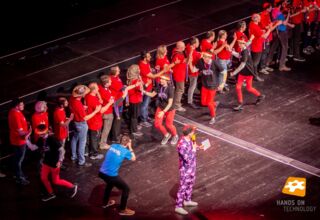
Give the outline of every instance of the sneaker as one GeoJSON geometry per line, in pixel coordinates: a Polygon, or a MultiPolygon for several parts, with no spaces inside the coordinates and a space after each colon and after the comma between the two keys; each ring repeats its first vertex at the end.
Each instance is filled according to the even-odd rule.
{"type": "Polygon", "coordinates": [[[176,135],[172,137],[170,144],[172,145],[176,145],[179,139],[179,137],[180,136],[176,135]]]}
{"type": "Polygon", "coordinates": [[[89,155],[89,153],[87,152],[83,155],[86,157],[90,156],[89,155]]]}
{"type": "Polygon", "coordinates": [[[185,108],[181,107],[180,107],[176,109],[177,111],[181,112],[185,112],[187,110],[185,108]]]}
{"type": "Polygon", "coordinates": [[[108,150],[110,147],[110,145],[106,144],[100,144],[99,148],[102,150],[108,150]]]}
{"type": "Polygon", "coordinates": [[[167,143],[171,137],[171,134],[169,133],[165,136],[164,136],[161,142],[161,146],[162,145],[168,144],[167,143]]]}
{"type": "Polygon", "coordinates": [[[201,108],[193,103],[188,103],[189,106],[194,109],[198,109],[201,108]]]}
{"type": "Polygon", "coordinates": [[[127,216],[131,216],[135,214],[135,211],[128,208],[127,208],[124,210],[119,211],[119,215],[127,216]]]}
{"type": "Polygon", "coordinates": [[[78,186],[77,184],[74,184],[74,187],[72,189],[72,193],[70,197],[71,198],[72,198],[77,194],[78,186]]]}
{"type": "Polygon", "coordinates": [[[0,172],[0,178],[2,178],[6,177],[6,175],[0,172]]]}
{"type": "Polygon", "coordinates": [[[190,200],[191,201],[184,201],[183,205],[184,203],[184,206],[190,206],[191,207],[198,206],[198,203],[190,200]]]}
{"type": "Polygon", "coordinates": [[[31,181],[26,180],[28,179],[22,178],[18,180],[16,180],[16,183],[20,185],[25,186],[31,183],[29,182],[31,181]]]}
{"type": "Polygon", "coordinates": [[[254,78],[256,81],[263,82],[265,80],[261,78],[262,77],[257,76],[254,78]]]}
{"type": "Polygon", "coordinates": [[[293,54],[287,54],[287,56],[291,58],[292,56],[293,58],[293,54]]]}
{"type": "Polygon", "coordinates": [[[309,51],[311,52],[309,53],[314,53],[315,51],[315,50],[312,46],[308,46],[307,49],[309,51]]]}
{"type": "Polygon", "coordinates": [[[187,215],[188,213],[186,210],[181,207],[176,207],[175,210],[176,213],[183,215],[187,215]]]}
{"type": "Polygon", "coordinates": [[[273,68],[266,66],[264,69],[269,72],[273,72],[275,70],[273,68]]]}
{"type": "Polygon", "coordinates": [[[270,73],[265,69],[261,69],[259,72],[264,74],[267,75],[270,73]]]}
{"type": "Polygon", "coordinates": [[[152,124],[146,121],[147,122],[142,122],[140,125],[144,127],[151,127],[152,125],[152,124]]]}
{"type": "Polygon", "coordinates": [[[42,200],[44,202],[46,202],[55,198],[56,198],[56,195],[52,193],[53,194],[49,194],[43,197],[42,200]]]}
{"type": "Polygon", "coordinates": [[[215,117],[212,117],[210,121],[209,122],[210,125],[215,124],[216,120],[215,121],[215,117]]]}
{"type": "Polygon", "coordinates": [[[243,110],[243,104],[240,104],[232,109],[235,111],[239,111],[243,110]]]}
{"type": "Polygon", "coordinates": [[[142,126],[141,125],[137,125],[137,129],[138,131],[142,129],[142,126]]]}
{"type": "Polygon", "coordinates": [[[131,133],[135,136],[139,136],[137,137],[143,136],[143,133],[139,131],[138,131],[131,133]]]}
{"type": "Polygon", "coordinates": [[[103,158],[103,155],[101,154],[95,154],[97,155],[92,155],[91,154],[90,159],[94,160],[98,160],[103,158]]]}
{"type": "Polygon", "coordinates": [[[255,104],[257,105],[261,103],[265,98],[265,95],[262,95],[258,96],[258,97],[255,104]]]}
{"type": "Polygon", "coordinates": [[[78,164],[79,167],[90,167],[93,165],[90,163],[85,162],[84,164],[78,164]]]}
{"type": "Polygon", "coordinates": [[[286,66],[282,66],[284,67],[280,67],[279,70],[282,71],[291,71],[291,68],[290,68],[286,66]]]}
{"type": "Polygon", "coordinates": [[[304,62],[307,60],[305,58],[299,57],[294,57],[293,60],[297,62],[304,62]]]}
{"type": "Polygon", "coordinates": [[[114,205],[115,204],[115,200],[108,200],[110,201],[106,204],[102,205],[102,208],[106,208],[114,205]]]}

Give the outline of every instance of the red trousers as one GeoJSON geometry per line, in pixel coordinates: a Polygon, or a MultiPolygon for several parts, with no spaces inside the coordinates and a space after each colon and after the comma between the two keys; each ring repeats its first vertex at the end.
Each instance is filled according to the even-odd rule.
{"type": "Polygon", "coordinates": [[[208,107],[210,111],[210,115],[211,117],[215,117],[215,107],[216,105],[214,99],[215,99],[216,91],[217,90],[210,90],[204,87],[202,87],[201,90],[201,104],[204,106],[208,106],[208,107]]]}
{"type": "Polygon", "coordinates": [[[163,135],[167,135],[168,131],[166,130],[168,129],[172,136],[178,135],[177,134],[176,128],[173,124],[174,117],[175,115],[175,111],[177,110],[172,110],[165,113],[163,117],[159,118],[158,115],[159,112],[162,111],[158,106],[156,110],[155,117],[154,126],[159,130],[160,130],[163,135]],[[166,120],[165,118],[165,126],[163,126],[163,121],[165,116],[166,120]]]}
{"type": "Polygon", "coordinates": [[[43,164],[41,170],[41,180],[43,183],[48,193],[52,194],[53,192],[53,190],[50,182],[48,178],[51,173],[52,181],[55,185],[65,186],[63,187],[72,188],[75,186],[73,184],[65,180],[61,179],[60,178],[60,168],[54,168],[49,166],[45,164],[43,164]]]}
{"type": "Polygon", "coordinates": [[[254,88],[252,86],[253,76],[246,76],[239,74],[236,86],[236,91],[239,103],[243,103],[242,86],[244,81],[246,81],[246,87],[247,91],[255,95],[255,96],[259,96],[262,94],[254,88]]]}

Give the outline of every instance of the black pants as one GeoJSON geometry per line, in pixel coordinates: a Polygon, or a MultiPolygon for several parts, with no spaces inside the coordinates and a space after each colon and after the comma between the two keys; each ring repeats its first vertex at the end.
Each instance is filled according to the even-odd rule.
{"type": "Polygon", "coordinates": [[[264,47],[264,49],[261,56],[260,65],[260,69],[264,69],[267,65],[267,59],[270,49],[270,42],[265,42],[264,47]]]}
{"type": "Polygon", "coordinates": [[[105,205],[109,200],[110,195],[112,190],[114,186],[122,191],[120,206],[120,210],[125,210],[126,208],[128,198],[130,190],[129,186],[118,176],[109,176],[103,173],[99,172],[99,177],[105,181],[107,185],[105,189],[105,191],[103,201],[105,205]]]}
{"type": "Polygon", "coordinates": [[[292,30],[292,36],[291,45],[293,53],[293,56],[296,58],[300,58],[300,44],[302,28],[302,24],[296,24],[294,28],[292,30]]]}
{"type": "Polygon", "coordinates": [[[14,169],[17,180],[18,181],[22,179],[25,179],[25,177],[22,170],[22,163],[24,159],[26,150],[26,145],[23,145],[19,146],[13,146],[14,148],[14,169]]]}
{"type": "Polygon", "coordinates": [[[119,139],[121,130],[122,116],[122,112],[120,112],[120,118],[118,118],[118,117],[114,112],[114,118],[111,130],[112,136],[112,141],[115,142],[119,142],[119,139]]]}
{"type": "Polygon", "coordinates": [[[137,132],[138,118],[140,114],[140,103],[130,103],[129,108],[130,124],[130,129],[131,133],[136,132],[137,132]]]}
{"type": "Polygon", "coordinates": [[[88,129],[90,130],[88,130],[89,140],[89,155],[92,156],[96,156],[98,153],[98,146],[100,139],[100,134],[101,134],[99,130],[97,131],[88,129]]]}
{"type": "Polygon", "coordinates": [[[253,63],[254,67],[255,76],[259,76],[258,70],[262,55],[262,52],[251,52],[252,58],[253,63]]]}

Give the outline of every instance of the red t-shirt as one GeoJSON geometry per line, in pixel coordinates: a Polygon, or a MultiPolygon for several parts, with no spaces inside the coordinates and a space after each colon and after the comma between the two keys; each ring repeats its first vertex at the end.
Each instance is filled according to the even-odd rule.
{"type": "Polygon", "coordinates": [[[47,112],[43,112],[41,113],[35,112],[32,116],[31,123],[32,121],[32,126],[34,133],[34,141],[37,142],[39,135],[37,130],[37,126],[41,124],[45,125],[47,129],[49,128],[48,115],[48,113],[47,112]]]}
{"type": "Polygon", "coordinates": [[[68,136],[68,128],[67,126],[63,126],[62,127],[61,122],[63,123],[66,122],[66,113],[64,108],[63,107],[60,107],[56,108],[53,114],[54,128],[54,133],[56,138],[60,141],[61,141],[65,140],[68,136]]]}
{"type": "Polygon", "coordinates": [[[28,130],[28,127],[26,119],[21,111],[18,110],[14,108],[13,108],[9,111],[8,120],[9,125],[10,143],[13,145],[18,146],[26,144],[26,141],[24,137],[20,136],[18,130],[20,130],[20,129],[25,132],[29,131],[28,130]]]}
{"type": "MultiPolygon", "coordinates": [[[[235,31],[237,39],[238,40],[242,40],[246,42],[248,41],[248,37],[245,35],[246,34],[240,31],[236,31],[236,33],[235,31]]],[[[236,42],[234,46],[235,51],[239,53],[241,52],[241,50],[238,42],[237,40],[236,42]]]]}
{"type": "MultiPolygon", "coordinates": [[[[103,106],[104,106],[109,102],[111,97],[113,97],[111,93],[111,90],[109,88],[105,88],[101,85],[98,85],[99,91],[100,94],[103,101],[103,106]]],[[[108,115],[106,114],[111,114],[113,113],[113,109],[112,105],[102,114],[108,115]]]]}
{"type": "Polygon", "coordinates": [[[187,65],[185,61],[185,56],[183,52],[179,52],[175,50],[177,49],[175,48],[172,53],[172,62],[177,62],[175,61],[180,60],[180,63],[177,64],[172,68],[173,72],[173,77],[174,81],[179,82],[184,82],[186,78],[186,69],[187,65]]]}
{"type": "MultiPolygon", "coordinates": [[[[270,14],[269,12],[265,10],[266,11],[261,12],[260,17],[261,15],[261,20],[259,24],[262,29],[266,31],[267,31],[267,26],[268,26],[272,23],[271,20],[270,14]]],[[[267,42],[271,42],[272,38],[272,33],[270,33],[268,37],[266,39],[267,42]]]]}
{"type": "MultiPolygon", "coordinates": [[[[298,12],[302,10],[303,10],[303,0],[293,0],[292,5],[294,10],[293,14],[298,12]]],[[[303,22],[304,18],[304,13],[300,13],[292,17],[291,18],[291,22],[294,24],[301,24],[303,22]]]]}
{"type": "MultiPolygon", "coordinates": [[[[319,8],[320,6],[320,0],[316,0],[316,4],[319,8]]],[[[317,15],[318,13],[317,21],[320,21],[320,11],[318,11],[318,12],[317,15]]]]}
{"type": "Polygon", "coordinates": [[[203,39],[201,42],[200,48],[201,52],[207,52],[213,48],[212,42],[211,44],[207,39],[203,39]]]}
{"type": "MultiPolygon", "coordinates": [[[[109,88],[111,92],[112,96],[116,97],[115,98],[115,100],[118,100],[123,95],[122,88],[123,90],[123,85],[122,81],[119,76],[110,76],[111,82],[110,88],[109,88]]],[[[123,105],[122,104],[122,103],[123,102],[119,103],[119,106],[123,105]]]]}
{"type": "MultiPolygon", "coordinates": [[[[135,104],[143,102],[142,101],[142,93],[140,89],[140,86],[138,86],[128,91],[129,99],[129,103],[135,104]]],[[[127,86],[130,86],[136,84],[139,80],[140,79],[135,79],[130,83],[131,84],[127,86]]]]}
{"type": "MultiPolygon", "coordinates": [[[[159,68],[159,71],[162,71],[163,70],[165,65],[170,65],[170,62],[168,58],[167,57],[167,56],[162,57],[164,58],[156,58],[156,62],[155,65],[158,70],[159,68]]],[[[168,76],[169,78],[171,73],[170,71],[169,71],[164,74],[164,75],[168,76]]],[[[159,77],[155,79],[157,80],[156,81],[159,83],[160,79],[159,77]]]]}
{"type": "Polygon", "coordinates": [[[83,104],[82,104],[81,100],[78,99],[72,96],[71,95],[69,102],[69,106],[70,110],[74,115],[74,121],[77,122],[81,122],[85,121],[84,118],[86,115],[85,109],[83,104]]]}
{"type": "Polygon", "coordinates": [[[316,13],[317,11],[313,9],[316,7],[316,6],[314,1],[310,1],[310,3],[308,0],[304,0],[304,5],[305,7],[309,7],[309,10],[311,11],[307,12],[306,13],[306,23],[311,23],[315,21],[316,19],[316,13]]]}
{"type": "Polygon", "coordinates": [[[258,53],[263,51],[263,44],[265,39],[262,37],[263,33],[263,31],[260,26],[251,21],[249,25],[249,34],[250,36],[253,35],[255,36],[253,40],[252,39],[251,49],[253,52],[258,53]]]}
{"type": "MultiPolygon", "coordinates": [[[[144,84],[147,84],[148,83],[148,79],[149,79],[153,80],[147,76],[150,72],[151,74],[151,68],[150,63],[145,63],[141,60],[140,59],[139,65],[140,71],[140,75],[144,84]]],[[[153,86],[151,82],[145,90],[149,92],[151,91],[153,86]]]]}
{"type": "MultiPolygon", "coordinates": [[[[225,47],[222,51],[217,54],[218,58],[222,60],[230,60],[231,58],[231,51],[230,51],[225,47]]],[[[220,40],[218,40],[217,44],[217,48],[221,47],[223,45],[224,41],[220,40]]]]}
{"type": "MultiPolygon", "coordinates": [[[[103,124],[102,114],[99,112],[92,117],[92,118],[87,121],[88,127],[90,130],[97,131],[101,129],[103,124]]],[[[87,109],[87,113],[90,114],[95,110],[97,106],[101,105],[101,104],[98,97],[90,94],[87,94],[85,97],[86,104],[88,108],[87,109]]]]}
{"type": "MultiPolygon", "coordinates": [[[[201,58],[201,53],[199,51],[193,50],[192,55],[192,65],[195,66],[201,58]]],[[[189,55],[191,50],[191,46],[189,43],[186,47],[186,53],[188,57],[189,55]]],[[[195,77],[199,75],[199,72],[198,71],[196,72],[189,71],[189,76],[191,76],[195,77]]]]}

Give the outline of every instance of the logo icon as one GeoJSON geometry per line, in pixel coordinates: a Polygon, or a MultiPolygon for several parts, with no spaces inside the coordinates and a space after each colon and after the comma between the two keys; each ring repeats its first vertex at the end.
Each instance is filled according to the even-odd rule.
{"type": "Polygon", "coordinates": [[[282,190],[282,193],[286,194],[291,195],[302,197],[304,197],[306,194],[306,178],[294,177],[289,177],[287,180],[285,185],[282,190]]]}

